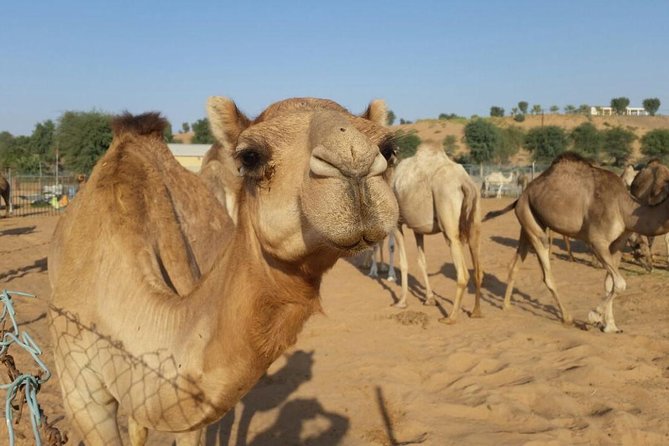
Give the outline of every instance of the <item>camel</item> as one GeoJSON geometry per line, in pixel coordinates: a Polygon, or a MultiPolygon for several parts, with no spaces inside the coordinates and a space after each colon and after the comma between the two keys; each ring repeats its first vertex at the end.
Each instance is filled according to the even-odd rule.
{"type": "Polygon", "coordinates": [[[489,174],[484,177],[482,185],[482,190],[487,196],[491,189],[495,187],[497,188],[496,195],[495,193],[496,198],[501,198],[502,190],[505,185],[511,184],[514,180],[515,176],[515,172],[511,172],[506,178],[501,172],[497,171],[489,174]]]}
{"type": "Polygon", "coordinates": [[[7,218],[12,212],[13,214],[13,209],[11,197],[11,188],[9,183],[5,177],[0,174],[0,193],[5,203],[5,214],[7,218]]]}
{"type": "MultiPolygon", "coordinates": [[[[383,248],[384,242],[381,242],[373,247],[373,249],[365,253],[366,255],[363,261],[363,266],[369,268],[368,276],[375,278],[379,278],[380,265],[384,265],[384,250],[383,248]]],[[[394,264],[395,238],[392,232],[387,239],[388,251],[387,275],[386,280],[393,282],[397,280],[394,264]]]]}
{"type": "Polygon", "coordinates": [[[516,181],[516,183],[519,189],[519,193],[522,193],[526,188],[530,181],[528,175],[522,172],[518,174],[516,181]]]}
{"type": "Polygon", "coordinates": [[[627,164],[621,174],[621,177],[624,183],[628,189],[630,188],[635,178],[639,172],[639,171],[635,170],[633,165],[629,164],[627,164]]]}
{"type": "Polygon", "coordinates": [[[399,205],[382,175],[387,167],[386,154],[392,138],[385,126],[386,112],[384,101],[374,100],[361,116],[355,116],[333,101],[310,98],[294,98],[273,104],[253,120],[246,117],[229,98],[211,97],[207,109],[212,132],[221,147],[221,156],[231,157],[243,182],[236,195],[236,225],[202,178],[179,165],[164,142],[162,131],[167,122],[154,112],[139,116],[123,115],[113,122],[114,137],[110,148],[98,162],[85,186],[56,226],[48,259],[52,295],[48,313],[65,410],[75,431],[87,445],[122,445],[116,417],[119,409],[130,415],[129,434],[133,445],[143,445],[149,429],[179,433],[178,445],[200,444],[201,428],[221,417],[243,397],[279,355],[294,343],[307,318],[321,310],[319,291],[323,274],[342,256],[353,255],[382,240],[396,226],[399,205]]]}
{"type": "Polygon", "coordinates": [[[622,332],[615,323],[612,304],[616,295],[626,289],[626,283],[618,269],[624,245],[631,232],[636,232],[646,235],[658,235],[669,231],[669,201],[664,201],[661,205],[652,207],[641,204],[628,193],[622,179],[612,172],[594,166],[577,154],[567,152],[557,157],[546,172],[530,183],[519,199],[503,209],[487,213],[484,221],[496,217],[514,209],[521,226],[518,248],[511,264],[504,301],[504,309],[510,307],[515,278],[521,262],[526,258],[530,246],[534,248],[541,265],[545,283],[559,307],[563,323],[572,325],[572,318],[560,300],[551,270],[546,233],[547,228],[570,237],[586,241],[606,270],[605,286],[606,294],[602,302],[589,315],[589,322],[598,325],[605,333],[622,332]]]}
{"type": "MultiPolygon", "coordinates": [[[[644,168],[639,171],[630,185],[630,192],[642,203],[649,206],[657,205],[665,200],[669,195],[669,169],[657,159],[651,159],[644,168]]],[[[645,237],[641,237],[640,243],[641,247],[641,254],[643,257],[642,264],[647,270],[651,271],[653,266],[652,251],[652,246],[654,241],[654,237],[649,237],[644,241],[645,237]]],[[[669,234],[664,234],[664,242],[669,256],[669,234]]]]}
{"type": "MultiPolygon", "coordinates": [[[[461,165],[454,162],[438,147],[424,144],[419,147],[415,156],[404,160],[395,169],[392,184],[400,209],[400,222],[413,230],[418,250],[418,262],[425,282],[426,292],[424,304],[433,306],[436,302],[428,278],[424,247],[424,235],[443,233],[450,247],[457,278],[457,288],[452,311],[447,318],[441,318],[441,322],[454,323],[459,313],[462,297],[469,279],[469,274],[465,260],[463,245],[468,245],[474,269],[475,302],[471,317],[480,317],[480,291],[483,274],[479,263],[480,213],[480,197],[478,188],[461,165]]],[[[394,306],[405,309],[408,292],[408,272],[403,233],[400,225],[394,233],[399,252],[401,273],[402,295],[400,299],[394,306]]]]}

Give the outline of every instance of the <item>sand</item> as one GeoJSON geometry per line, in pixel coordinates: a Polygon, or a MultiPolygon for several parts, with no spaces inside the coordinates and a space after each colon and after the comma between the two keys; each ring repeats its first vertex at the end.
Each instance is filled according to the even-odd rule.
{"type": "MultiPolygon", "coordinates": [[[[616,320],[624,334],[604,334],[595,329],[564,327],[557,319],[555,305],[542,282],[537,261],[530,256],[520,270],[512,311],[501,311],[508,264],[513,254],[519,227],[511,213],[483,225],[482,262],[485,270],[482,319],[470,319],[464,311],[455,325],[449,326],[436,322],[453,307],[454,272],[448,247],[440,235],[425,238],[430,278],[440,306],[421,306],[424,289],[416,263],[413,237],[409,236],[410,290],[409,309],[402,311],[389,307],[401,290],[398,284],[370,278],[356,266],[359,259],[342,259],[325,277],[322,289],[324,314],[314,316],[305,327],[296,345],[274,364],[258,385],[221,421],[207,428],[206,445],[389,445],[412,444],[435,445],[669,445],[669,301],[666,291],[668,272],[663,246],[655,248],[662,256],[661,267],[647,275],[627,257],[622,267],[629,289],[615,301],[616,320]]],[[[48,242],[58,217],[26,217],[0,220],[0,279],[2,288],[35,293],[44,299],[49,294],[46,259],[48,242]]],[[[604,271],[592,267],[583,247],[576,244],[577,263],[569,262],[561,248],[556,248],[553,263],[557,284],[567,306],[580,324],[602,296],[604,271]]],[[[44,300],[17,299],[18,319],[46,352],[47,364],[52,366],[44,300]]],[[[39,392],[39,401],[58,427],[67,432],[56,375],[39,392]]],[[[18,428],[19,445],[33,444],[25,415],[18,428]]],[[[170,444],[170,435],[151,433],[150,445],[170,444]]],[[[503,207],[509,200],[484,199],[484,211],[503,207]]],[[[463,303],[465,312],[473,307],[471,288],[463,303]]],[[[31,371],[26,358],[19,358],[19,366],[31,371]]],[[[0,428],[0,444],[6,444],[6,431],[0,428]]]]}

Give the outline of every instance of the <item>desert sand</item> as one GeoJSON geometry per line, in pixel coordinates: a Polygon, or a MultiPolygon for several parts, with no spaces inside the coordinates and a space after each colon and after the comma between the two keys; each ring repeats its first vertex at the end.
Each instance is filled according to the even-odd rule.
{"type": "MultiPolygon", "coordinates": [[[[462,315],[456,325],[448,326],[436,322],[450,310],[455,287],[450,252],[442,236],[426,237],[428,269],[439,307],[422,306],[424,288],[418,277],[413,236],[407,234],[411,294],[407,311],[390,307],[399,294],[400,285],[367,277],[357,258],[341,259],[323,281],[322,294],[323,313],[309,320],[295,346],[271,367],[268,373],[234,410],[206,430],[206,445],[538,445],[669,445],[669,297],[666,293],[669,275],[664,248],[657,243],[656,252],[662,259],[659,268],[647,275],[627,255],[622,267],[629,289],[615,301],[616,319],[624,334],[604,334],[582,323],[603,294],[604,271],[591,267],[589,254],[580,243],[575,245],[576,263],[569,262],[559,239],[553,257],[553,270],[564,301],[578,322],[576,327],[563,327],[556,314],[556,307],[543,283],[538,263],[531,254],[520,270],[511,311],[500,310],[509,265],[520,229],[513,212],[483,224],[482,262],[485,273],[481,320],[462,315]]],[[[46,261],[49,240],[59,217],[27,217],[0,219],[0,287],[37,294],[38,299],[16,298],[18,320],[45,351],[46,363],[53,368],[46,314],[46,300],[50,292],[46,261]]],[[[64,415],[56,375],[39,391],[39,400],[50,419],[63,431],[70,429],[64,415]]],[[[25,415],[17,428],[17,445],[33,445],[28,419],[25,415]]],[[[170,444],[171,435],[150,433],[149,445],[170,444]]],[[[485,199],[483,212],[505,206],[510,200],[485,199]]],[[[28,359],[12,348],[21,370],[34,371],[28,359]]],[[[469,311],[473,300],[471,287],[462,304],[469,311]]],[[[6,428],[0,428],[0,444],[7,444],[6,428]]],[[[0,380],[7,381],[0,364],[0,380]]]]}

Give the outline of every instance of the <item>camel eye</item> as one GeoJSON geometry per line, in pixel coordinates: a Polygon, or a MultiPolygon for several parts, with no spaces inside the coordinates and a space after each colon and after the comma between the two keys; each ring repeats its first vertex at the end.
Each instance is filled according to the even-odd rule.
{"type": "Polygon", "coordinates": [[[387,143],[380,146],[380,152],[384,157],[387,161],[391,161],[391,160],[395,155],[396,157],[396,151],[394,145],[390,143],[387,143]]]}
{"type": "Polygon", "coordinates": [[[244,149],[238,153],[237,157],[240,161],[245,170],[254,170],[260,165],[262,158],[260,153],[253,149],[244,149]]]}

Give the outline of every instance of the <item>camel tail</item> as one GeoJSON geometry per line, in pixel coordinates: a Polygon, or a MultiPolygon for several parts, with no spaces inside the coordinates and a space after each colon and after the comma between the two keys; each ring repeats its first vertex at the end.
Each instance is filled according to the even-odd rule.
{"type": "Polygon", "coordinates": [[[480,221],[480,197],[479,192],[475,185],[467,182],[462,185],[462,190],[464,195],[464,199],[462,204],[459,223],[459,232],[461,240],[468,243],[470,236],[470,232],[476,223],[480,221]]]}
{"type": "Polygon", "coordinates": [[[484,222],[500,216],[514,209],[517,204],[518,200],[515,200],[515,201],[506,207],[500,210],[488,212],[485,216],[482,221],[484,222]]]}

